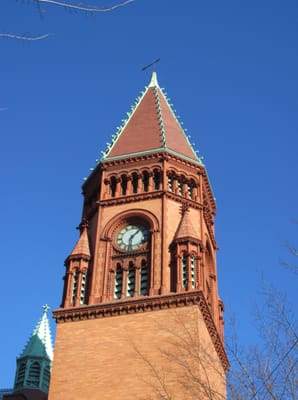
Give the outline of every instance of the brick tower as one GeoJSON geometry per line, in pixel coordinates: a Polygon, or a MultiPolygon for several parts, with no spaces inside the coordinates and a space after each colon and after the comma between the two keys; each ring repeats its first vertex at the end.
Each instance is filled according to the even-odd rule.
{"type": "Polygon", "coordinates": [[[173,399],[225,399],[225,374],[228,364],[223,343],[223,304],[218,297],[216,265],[216,242],[214,234],[215,203],[205,168],[189,142],[153,72],[149,85],[138,99],[101,159],[83,186],[84,201],[79,239],[65,262],[66,270],[61,308],[53,312],[58,326],[49,396],[49,400],[97,400],[160,399],[165,391],[173,399]]]}

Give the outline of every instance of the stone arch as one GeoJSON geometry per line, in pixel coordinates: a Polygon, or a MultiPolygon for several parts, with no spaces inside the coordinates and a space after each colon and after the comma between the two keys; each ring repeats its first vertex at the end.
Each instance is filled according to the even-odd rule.
{"type": "Polygon", "coordinates": [[[138,220],[147,222],[148,228],[152,232],[159,231],[159,222],[157,218],[154,214],[149,211],[142,209],[134,209],[122,212],[113,217],[106,225],[103,230],[102,234],[102,238],[109,241],[112,237],[114,230],[124,222],[128,220],[138,220]]]}

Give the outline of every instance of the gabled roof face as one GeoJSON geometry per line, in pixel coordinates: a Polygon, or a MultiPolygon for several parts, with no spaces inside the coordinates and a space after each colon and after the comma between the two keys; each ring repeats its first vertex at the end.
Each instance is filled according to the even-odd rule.
{"type": "Polygon", "coordinates": [[[150,83],[126,122],[120,130],[116,138],[105,154],[103,161],[115,158],[119,158],[132,155],[160,151],[168,151],[181,156],[200,163],[200,161],[188,140],[182,128],[157,81],[155,72],[153,72],[152,78],[150,83]]]}
{"type": "Polygon", "coordinates": [[[49,322],[47,317],[47,313],[48,307],[44,305],[44,310],[43,314],[41,318],[38,322],[31,336],[19,358],[26,357],[38,357],[42,358],[44,357],[50,359],[52,362],[53,356],[53,350],[49,322]]]}

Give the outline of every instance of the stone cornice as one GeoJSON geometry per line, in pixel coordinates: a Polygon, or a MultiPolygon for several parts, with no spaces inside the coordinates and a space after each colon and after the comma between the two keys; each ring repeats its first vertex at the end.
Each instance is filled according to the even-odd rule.
{"type": "Polygon", "coordinates": [[[92,305],[88,305],[72,308],[62,308],[54,310],[53,313],[57,323],[64,323],[92,319],[97,319],[130,314],[149,312],[167,309],[171,309],[195,305],[199,307],[203,317],[214,346],[225,370],[229,369],[229,362],[224,347],[223,343],[214,323],[211,313],[202,291],[192,291],[189,292],[155,296],[134,298],[123,300],[114,301],[110,303],[104,303],[92,305]]]}
{"type": "Polygon", "coordinates": [[[163,195],[182,204],[186,203],[193,208],[201,210],[203,209],[203,205],[195,201],[169,191],[158,190],[160,191],[145,192],[138,194],[128,195],[116,197],[111,198],[97,201],[98,206],[112,206],[127,203],[140,201],[149,200],[162,197],[163,195]]]}
{"type": "Polygon", "coordinates": [[[162,197],[163,191],[154,191],[152,192],[148,192],[137,194],[121,196],[97,201],[98,206],[112,206],[127,203],[140,201],[153,199],[162,197]]]}
{"type": "Polygon", "coordinates": [[[177,153],[168,151],[169,150],[163,151],[159,151],[162,149],[159,149],[155,152],[150,150],[148,153],[134,154],[120,157],[116,159],[105,159],[101,160],[101,165],[100,163],[101,168],[111,167],[121,165],[126,165],[132,163],[138,162],[158,159],[159,161],[164,160],[168,160],[172,159],[180,163],[191,167],[197,169],[197,171],[202,173],[206,169],[203,165],[196,161],[188,158],[184,158],[184,157],[177,153]]]}

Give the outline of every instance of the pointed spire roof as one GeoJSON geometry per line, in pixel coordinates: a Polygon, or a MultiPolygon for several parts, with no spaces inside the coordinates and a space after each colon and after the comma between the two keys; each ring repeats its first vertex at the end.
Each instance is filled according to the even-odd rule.
{"type": "Polygon", "coordinates": [[[137,102],[131,113],[127,113],[128,118],[115,136],[112,143],[104,154],[103,161],[107,160],[120,158],[133,155],[156,152],[165,151],[175,154],[201,164],[172,108],[171,107],[165,94],[158,84],[156,72],[154,70],[151,80],[149,84],[137,102]]]}
{"type": "Polygon", "coordinates": [[[43,308],[43,314],[41,318],[38,322],[34,330],[19,358],[28,357],[34,357],[47,358],[52,361],[53,357],[53,351],[49,321],[47,316],[47,312],[49,308],[46,304],[43,308]]]}
{"type": "Polygon", "coordinates": [[[199,237],[197,231],[194,227],[192,223],[191,218],[188,211],[186,210],[182,210],[182,215],[181,220],[176,232],[175,237],[176,240],[188,238],[192,238],[198,240],[199,240],[199,237]]]}
{"type": "Polygon", "coordinates": [[[90,251],[88,236],[87,229],[87,225],[85,226],[83,226],[81,235],[80,236],[72,251],[70,255],[73,256],[80,255],[84,255],[89,257],[91,256],[90,251]]]}

